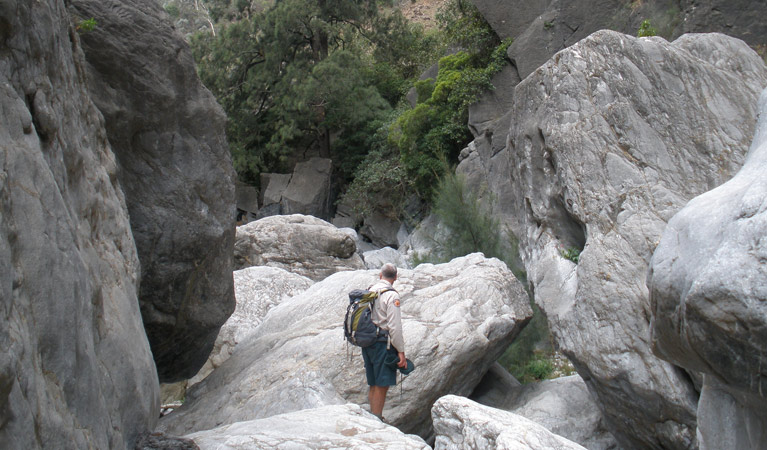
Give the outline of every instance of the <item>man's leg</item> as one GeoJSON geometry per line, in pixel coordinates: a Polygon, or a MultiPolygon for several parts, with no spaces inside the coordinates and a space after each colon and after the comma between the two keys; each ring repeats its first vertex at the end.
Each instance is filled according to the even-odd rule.
{"type": "Polygon", "coordinates": [[[387,392],[389,387],[387,386],[370,386],[369,395],[369,400],[371,412],[372,413],[380,418],[383,410],[387,392]]]}

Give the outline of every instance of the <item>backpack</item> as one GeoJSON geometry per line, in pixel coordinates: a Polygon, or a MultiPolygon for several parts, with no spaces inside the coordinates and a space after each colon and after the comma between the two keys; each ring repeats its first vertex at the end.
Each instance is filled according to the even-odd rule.
{"type": "Polygon", "coordinates": [[[395,290],[388,288],[379,292],[359,289],[355,289],[349,293],[349,301],[344,322],[344,335],[347,341],[362,348],[368,347],[380,340],[388,339],[388,332],[381,329],[372,322],[372,310],[378,297],[385,292],[395,290]]]}

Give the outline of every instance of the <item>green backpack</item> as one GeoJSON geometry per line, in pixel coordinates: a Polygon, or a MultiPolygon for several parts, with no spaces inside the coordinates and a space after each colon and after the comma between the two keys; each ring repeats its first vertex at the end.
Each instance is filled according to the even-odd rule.
{"type": "Polygon", "coordinates": [[[380,340],[388,340],[388,331],[380,328],[373,323],[372,318],[372,311],[376,301],[381,294],[388,291],[393,291],[394,289],[387,288],[379,292],[359,289],[355,289],[349,293],[349,301],[344,322],[344,335],[346,340],[353,344],[363,348],[368,347],[380,340]]]}

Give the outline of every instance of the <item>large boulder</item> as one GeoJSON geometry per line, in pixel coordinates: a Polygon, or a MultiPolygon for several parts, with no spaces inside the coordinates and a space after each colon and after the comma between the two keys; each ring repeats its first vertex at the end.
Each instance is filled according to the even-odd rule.
{"type": "Polygon", "coordinates": [[[481,404],[517,414],[541,425],[553,433],[577,443],[591,450],[605,450],[618,448],[616,440],[607,430],[599,408],[592,398],[582,378],[578,374],[509,388],[505,391],[503,396],[484,395],[471,398],[481,404]]]}
{"type": "Polygon", "coordinates": [[[282,268],[290,272],[318,281],[339,271],[357,270],[365,268],[363,261],[357,252],[356,242],[350,234],[317,217],[294,214],[268,217],[237,227],[234,252],[236,268],[240,269],[253,266],[266,266],[282,268]]]}
{"type": "Polygon", "coordinates": [[[485,406],[463,397],[449,395],[441,398],[433,405],[432,413],[436,436],[434,450],[452,450],[492,448],[499,450],[545,449],[570,450],[585,450],[585,448],[551,432],[541,425],[519,415],[485,406]]]}
{"type": "Polygon", "coordinates": [[[235,450],[248,450],[256,448],[284,448],[319,449],[336,448],[366,450],[372,448],[392,448],[406,450],[427,450],[431,448],[419,437],[405,434],[393,427],[385,424],[357,405],[347,404],[327,406],[288,413],[262,419],[234,423],[216,428],[191,434],[186,437],[191,439],[203,450],[225,448],[235,450]]]}
{"type": "Polygon", "coordinates": [[[636,38],[604,30],[559,53],[516,87],[506,148],[496,152],[485,138],[460,172],[469,168],[480,173],[467,174],[467,180],[481,180],[495,195],[499,217],[519,237],[520,249],[537,304],[544,310],[556,342],[586,382],[601,408],[609,429],[625,448],[695,448],[697,392],[689,376],[677,367],[656,357],[651,350],[649,322],[650,304],[645,279],[649,261],[667,221],[692,197],[723,183],[741,166],[754,126],[755,100],[767,80],[767,71],[761,58],[741,41],[718,34],[684,36],[671,43],[659,38],[636,38]]]}
{"type": "Polygon", "coordinates": [[[205,365],[189,382],[193,384],[202,380],[216,368],[229,358],[238,344],[245,341],[261,323],[269,310],[286,299],[303,292],[314,283],[310,279],[275,267],[257,266],[235,271],[234,276],[236,307],[233,313],[220,329],[212,351],[205,365]]]}
{"type": "Polygon", "coordinates": [[[168,17],[156,0],[74,0],[67,3],[74,18],[95,18],[96,25],[92,32],[81,33],[91,96],[104,117],[108,138],[119,162],[118,178],[125,192],[132,229],[141,265],[140,305],[145,327],[161,381],[173,381],[193,376],[206,360],[220,327],[234,309],[232,248],[234,240],[234,175],[225,135],[225,115],[213,96],[200,82],[189,47],[168,21],[168,17]]]}
{"type": "Polygon", "coordinates": [[[669,223],[653,256],[648,281],[651,293],[652,332],[654,349],[660,356],[689,370],[704,373],[704,379],[698,411],[698,435],[700,446],[707,449],[728,448],[748,449],[767,448],[767,365],[763,362],[767,349],[767,276],[765,261],[767,257],[767,135],[767,90],[761,95],[759,124],[744,166],[730,181],[690,201],[669,223]]]}
{"type": "MultiPolygon", "coordinates": [[[[191,389],[184,405],[161,420],[160,428],[173,434],[186,434],[236,422],[257,419],[292,411],[348,402],[363,404],[367,402],[367,389],[362,361],[358,349],[345,344],[341,325],[347,303],[346,294],[353,289],[368,286],[377,280],[378,271],[338,272],[305,291],[273,308],[245,345],[240,345],[226,362],[203,381],[191,389]]],[[[415,363],[417,369],[389,394],[384,413],[389,422],[407,433],[417,433],[427,440],[431,435],[430,408],[435,399],[450,393],[469,395],[486,371],[503,352],[532,314],[527,295],[520,284],[502,262],[474,254],[440,265],[423,264],[412,270],[400,270],[395,287],[402,297],[403,326],[407,357],[415,363]]]]}
{"type": "Polygon", "coordinates": [[[159,414],[159,386],[149,345],[143,330],[137,299],[139,263],[129,224],[128,211],[117,174],[118,168],[100,113],[89,98],[79,36],[62,0],[14,1],[0,3],[0,109],[3,121],[0,131],[0,321],[0,447],[11,449],[57,448],[133,448],[140,434],[152,429],[159,414]]]}

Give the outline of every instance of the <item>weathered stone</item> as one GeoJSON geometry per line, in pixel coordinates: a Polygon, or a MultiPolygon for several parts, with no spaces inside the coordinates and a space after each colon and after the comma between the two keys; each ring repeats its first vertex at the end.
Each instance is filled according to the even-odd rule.
{"type": "Polygon", "coordinates": [[[362,256],[365,264],[368,269],[379,269],[386,263],[391,263],[400,268],[409,269],[411,266],[404,255],[391,247],[385,247],[381,249],[368,251],[364,252],[362,256]]]}
{"type": "Polygon", "coordinates": [[[544,310],[559,348],[573,363],[601,407],[608,427],[623,448],[691,448],[695,446],[697,392],[686,373],[652,355],[649,338],[649,296],[644,281],[649,260],[666,223],[689,199],[724,182],[740,166],[753,129],[754,101],[767,81],[767,71],[761,59],[741,41],[718,34],[685,36],[671,43],[658,38],[639,39],[603,30],[559,53],[515,88],[507,148],[496,153],[485,149],[464,160],[482,172],[466,178],[482,181],[498,200],[494,212],[519,238],[521,251],[537,304],[544,310]],[[575,251],[581,251],[577,265],[572,259],[575,251]]]}
{"type": "Polygon", "coordinates": [[[159,414],[159,387],[152,357],[142,325],[137,299],[139,263],[129,224],[128,211],[117,175],[118,168],[100,114],[88,96],[80,38],[62,0],[8,1],[0,3],[0,178],[0,407],[0,447],[10,449],[63,448],[133,448],[139,434],[152,429],[159,414]]]}
{"type": "Polygon", "coordinates": [[[763,392],[767,391],[767,364],[763,363],[767,347],[767,274],[764,263],[767,256],[767,186],[764,175],[767,171],[767,90],[760,97],[760,118],[753,142],[744,165],[734,177],[722,185],[693,199],[670,220],[653,255],[648,280],[651,293],[652,337],[655,351],[663,358],[690,370],[704,373],[704,381],[698,411],[698,435],[701,448],[727,448],[754,449],[767,447],[767,404],[763,392]]]}
{"type": "MultiPolygon", "coordinates": [[[[331,404],[367,403],[367,392],[362,361],[357,348],[346,346],[341,325],[347,302],[346,294],[354,288],[369,287],[377,278],[378,270],[337,273],[272,309],[245,346],[239,346],[228,360],[203,381],[190,390],[186,404],[161,420],[161,428],[175,434],[187,434],[221,425],[331,404]]],[[[468,395],[486,371],[503,352],[532,314],[526,293],[503,263],[495,259],[486,259],[479,253],[440,265],[423,264],[412,270],[400,270],[395,287],[402,297],[402,309],[406,356],[415,363],[417,369],[389,394],[384,414],[388,421],[406,433],[416,433],[427,439],[431,436],[430,407],[438,397],[452,393],[468,395]]]]}
{"type": "Polygon", "coordinates": [[[433,405],[432,414],[436,436],[434,450],[452,450],[492,448],[499,450],[534,449],[585,450],[583,447],[551,432],[544,427],[519,415],[481,405],[463,397],[449,395],[441,398],[433,405]]]}
{"type": "Polygon", "coordinates": [[[104,117],[108,137],[119,162],[119,179],[125,193],[134,237],[141,265],[140,305],[146,331],[161,381],[173,381],[191,377],[203,365],[214,343],[218,329],[234,309],[233,283],[231,278],[235,212],[234,201],[234,175],[225,136],[225,115],[213,96],[200,82],[189,47],[168,21],[168,16],[155,0],[74,0],[67,3],[73,16],[80,18],[96,17],[97,25],[92,31],[80,34],[86,58],[90,93],[104,117]]]}
{"type": "Polygon", "coordinates": [[[385,424],[356,405],[347,404],[322,407],[293,412],[262,419],[225,425],[211,430],[195,433],[187,436],[198,444],[202,450],[225,448],[235,450],[247,450],[255,448],[283,448],[320,449],[335,448],[366,450],[372,448],[382,448],[427,450],[431,448],[421,439],[416,436],[405,434],[393,427],[385,424]]]}
{"type": "Polygon", "coordinates": [[[330,220],[330,204],[332,163],[330,159],[316,157],[304,162],[296,163],[290,182],[281,197],[281,203],[283,214],[300,214],[311,215],[323,219],[330,220]]]}
{"type": "Polygon", "coordinates": [[[586,385],[579,375],[565,377],[528,384],[506,390],[503,396],[491,396],[485,395],[472,399],[481,404],[511,412],[533,421],[555,434],[577,443],[591,450],[605,450],[618,448],[616,440],[607,430],[598,406],[591,397],[586,385]]]}
{"type": "Polygon", "coordinates": [[[236,307],[234,312],[220,330],[212,351],[205,365],[188,383],[193,384],[199,382],[229,358],[238,344],[246,341],[248,337],[252,335],[270,309],[277,305],[286,298],[299,294],[309,288],[313,282],[308,278],[274,267],[259,266],[246,268],[234,272],[236,307]]]}
{"type": "Polygon", "coordinates": [[[388,247],[398,247],[398,234],[401,224],[399,220],[383,214],[376,209],[372,214],[365,218],[362,226],[359,231],[359,234],[368,240],[374,245],[379,248],[388,247]]]}
{"type": "Polygon", "coordinates": [[[355,270],[365,268],[361,258],[356,252],[357,246],[354,240],[349,234],[318,218],[312,216],[295,214],[295,215],[272,216],[255,221],[237,228],[235,247],[235,263],[237,269],[255,266],[266,266],[282,268],[290,272],[318,281],[338,271],[355,270]]]}

